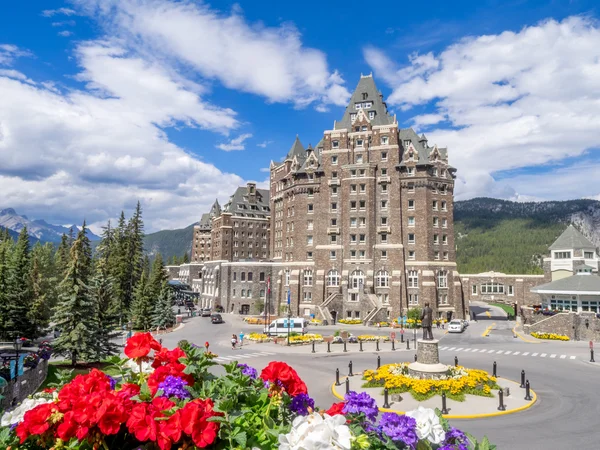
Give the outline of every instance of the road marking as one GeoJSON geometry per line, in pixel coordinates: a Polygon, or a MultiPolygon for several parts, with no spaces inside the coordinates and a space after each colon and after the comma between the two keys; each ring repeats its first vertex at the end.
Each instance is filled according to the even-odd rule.
{"type": "Polygon", "coordinates": [[[534,353],[530,356],[534,357],[538,356],[539,353],[534,353]]]}
{"type": "Polygon", "coordinates": [[[509,355],[513,352],[510,351],[507,351],[506,350],[505,355],[509,355]]]}
{"type": "Polygon", "coordinates": [[[517,351],[513,353],[513,356],[516,356],[520,354],[520,353],[521,352],[517,351]]]}
{"type": "Polygon", "coordinates": [[[545,353],[543,353],[539,356],[542,358],[546,357],[548,355],[545,353]]]}
{"type": "Polygon", "coordinates": [[[491,317],[491,313],[488,311],[486,311],[485,313],[490,319],[491,317]]]}
{"type": "Polygon", "coordinates": [[[556,354],[552,354],[551,353],[550,358],[556,358],[557,355],[556,354]]]}
{"type": "Polygon", "coordinates": [[[451,347],[453,348],[448,348],[449,351],[451,351],[455,349],[457,347],[451,347]]]}
{"type": "Polygon", "coordinates": [[[489,350],[488,353],[493,353],[496,351],[494,350],[489,350]]]}
{"type": "Polygon", "coordinates": [[[481,349],[480,352],[484,353],[487,352],[487,349],[483,348],[485,349],[481,349]]]}
{"type": "Polygon", "coordinates": [[[567,355],[562,355],[561,354],[560,359],[565,359],[567,355]]]}
{"type": "Polygon", "coordinates": [[[577,357],[575,356],[570,356],[570,359],[573,360],[577,357]]]}
{"type": "Polygon", "coordinates": [[[495,353],[497,354],[501,354],[505,351],[502,350],[500,350],[495,353]]]}
{"type": "Polygon", "coordinates": [[[441,347],[440,350],[445,350],[449,347],[445,346],[443,347],[441,347]]]}
{"type": "Polygon", "coordinates": [[[521,355],[524,356],[530,355],[528,354],[531,352],[525,352],[521,355]]]}
{"type": "Polygon", "coordinates": [[[463,350],[463,348],[458,348],[454,351],[459,351],[463,350]]]}
{"type": "Polygon", "coordinates": [[[484,337],[488,337],[493,328],[496,324],[497,323],[492,323],[492,325],[488,326],[484,332],[481,336],[484,337]]]}
{"type": "Polygon", "coordinates": [[[466,349],[465,347],[464,352],[468,352],[472,350],[473,349],[467,348],[466,349]]]}

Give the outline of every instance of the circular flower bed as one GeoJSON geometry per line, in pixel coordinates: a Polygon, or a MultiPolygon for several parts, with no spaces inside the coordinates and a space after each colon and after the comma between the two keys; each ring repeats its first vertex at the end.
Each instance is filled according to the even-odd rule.
{"type": "Polygon", "coordinates": [[[358,341],[374,341],[372,342],[379,340],[388,341],[391,339],[387,336],[383,336],[367,335],[360,335],[357,337],[358,341]]]}
{"type": "Polygon", "coordinates": [[[338,323],[349,325],[355,325],[362,324],[362,320],[360,319],[342,319],[338,320],[338,323]]]}
{"type": "Polygon", "coordinates": [[[459,401],[464,401],[466,394],[492,397],[491,389],[499,389],[495,377],[490,377],[488,373],[482,370],[466,369],[460,366],[456,367],[450,366],[446,375],[439,379],[422,379],[409,375],[408,363],[385,364],[376,370],[368,370],[364,372],[363,378],[366,382],[362,387],[387,387],[390,393],[402,393],[409,392],[417,400],[422,401],[445,392],[447,397],[459,401]]]}
{"type": "Polygon", "coordinates": [[[559,334],[551,333],[550,333],[531,332],[530,335],[535,338],[540,339],[554,340],[569,341],[570,339],[568,336],[559,334]]]}
{"type": "Polygon", "coordinates": [[[249,335],[245,336],[245,339],[256,342],[267,342],[271,340],[271,338],[265,334],[257,333],[250,333],[249,335]]]}
{"type": "Polygon", "coordinates": [[[314,341],[317,342],[323,342],[323,338],[322,335],[318,334],[304,334],[306,335],[296,336],[291,336],[290,339],[290,344],[299,344],[310,343],[314,341]]]}

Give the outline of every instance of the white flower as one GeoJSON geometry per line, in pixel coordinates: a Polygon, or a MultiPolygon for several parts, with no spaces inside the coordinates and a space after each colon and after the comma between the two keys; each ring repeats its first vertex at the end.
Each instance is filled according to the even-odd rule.
{"type": "Polygon", "coordinates": [[[294,419],[290,433],[285,435],[279,435],[279,450],[350,450],[351,446],[351,432],[349,428],[346,424],[346,418],[342,415],[330,416],[326,414],[322,416],[315,412],[307,416],[300,416],[294,419]]]}
{"type": "Polygon", "coordinates": [[[417,423],[416,432],[419,439],[426,439],[435,444],[440,444],[445,438],[445,433],[438,417],[432,409],[426,408],[419,406],[417,409],[406,413],[406,415],[415,419],[417,423]]]}
{"type": "Polygon", "coordinates": [[[26,412],[38,406],[43,404],[52,402],[54,400],[51,398],[34,398],[28,397],[18,406],[12,410],[5,412],[0,420],[0,426],[6,427],[17,424],[22,421],[26,412]]]}
{"type": "MultiPolygon", "coordinates": [[[[134,361],[130,359],[124,364],[124,367],[131,369],[133,373],[138,373],[140,372],[140,368],[139,364],[134,361]]],[[[142,366],[141,366],[143,374],[144,373],[150,373],[154,370],[151,365],[151,364],[146,362],[142,362],[142,366]]]]}

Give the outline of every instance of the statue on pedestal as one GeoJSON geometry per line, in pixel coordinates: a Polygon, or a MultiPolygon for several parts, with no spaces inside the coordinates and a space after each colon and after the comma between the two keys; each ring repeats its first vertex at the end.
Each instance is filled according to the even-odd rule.
{"type": "Polygon", "coordinates": [[[426,302],[421,314],[421,324],[423,331],[423,340],[433,340],[432,327],[432,321],[433,311],[430,307],[428,302],[426,302]]]}

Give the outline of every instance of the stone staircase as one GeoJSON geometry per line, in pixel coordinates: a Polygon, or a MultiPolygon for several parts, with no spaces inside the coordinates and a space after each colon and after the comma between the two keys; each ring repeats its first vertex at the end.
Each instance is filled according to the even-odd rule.
{"type": "Polygon", "coordinates": [[[333,317],[330,312],[328,306],[337,296],[342,294],[335,292],[331,293],[321,305],[317,305],[317,309],[321,316],[322,320],[327,320],[331,325],[333,322],[333,317]]]}
{"type": "Polygon", "coordinates": [[[363,320],[363,324],[366,325],[370,322],[374,322],[378,321],[385,320],[385,315],[381,316],[383,311],[387,310],[387,305],[383,305],[382,303],[374,293],[369,292],[366,287],[363,291],[363,295],[367,297],[368,301],[371,303],[372,307],[367,314],[363,320]]]}

